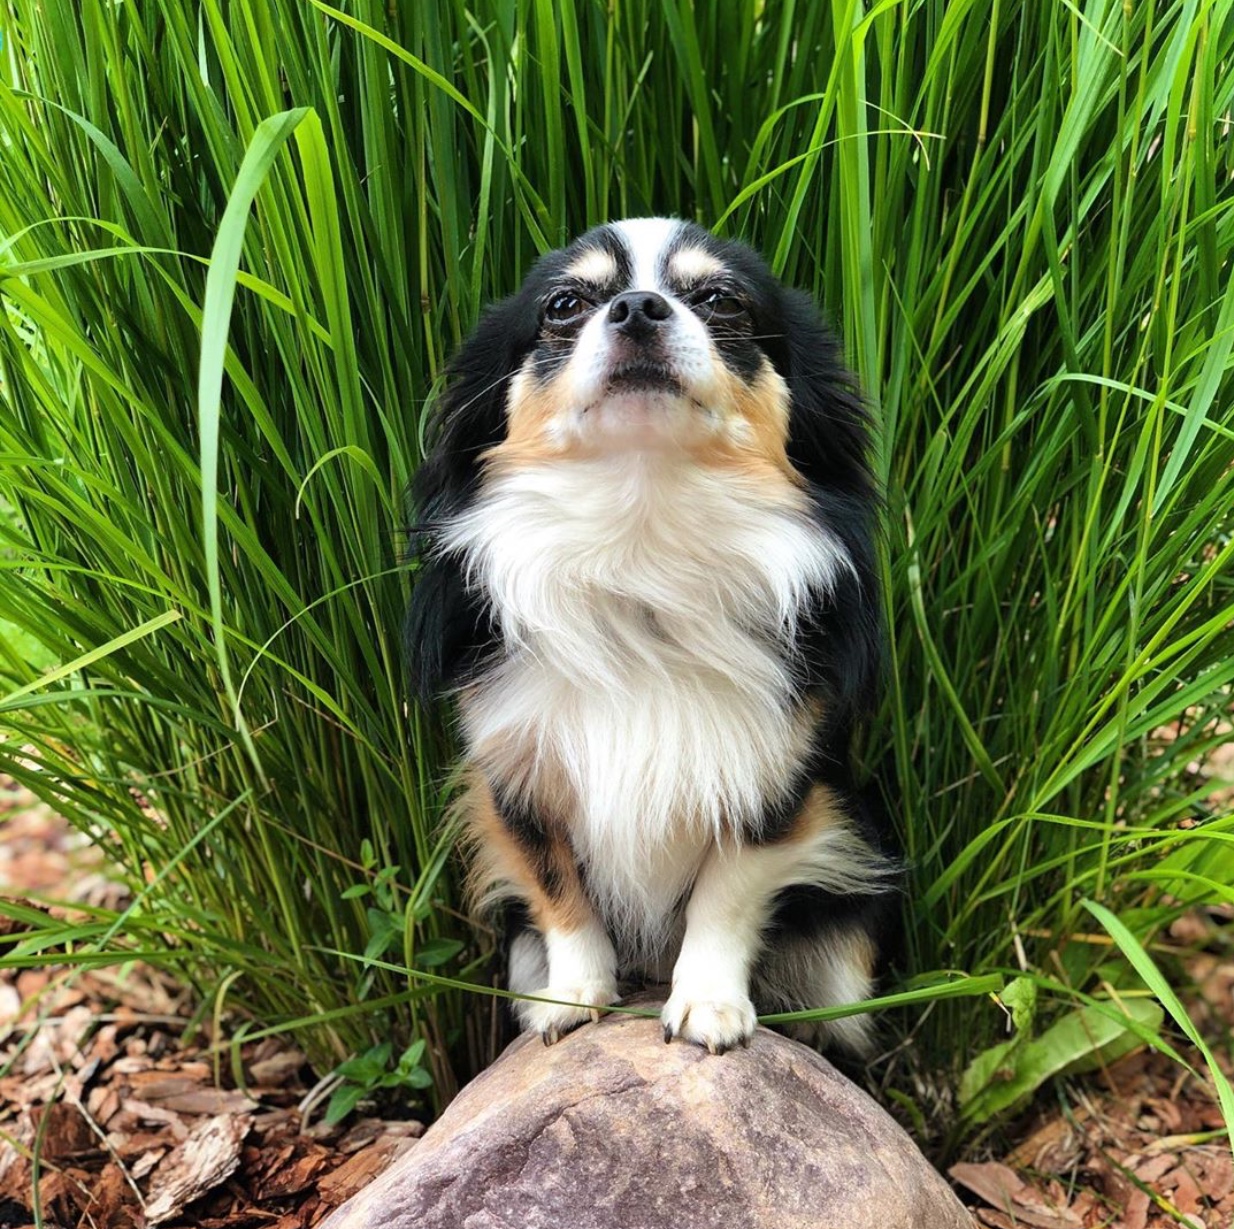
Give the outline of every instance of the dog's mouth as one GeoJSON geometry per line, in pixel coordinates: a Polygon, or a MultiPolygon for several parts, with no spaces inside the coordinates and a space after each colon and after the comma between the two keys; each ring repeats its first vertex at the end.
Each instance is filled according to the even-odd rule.
{"type": "Polygon", "coordinates": [[[652,392],[665,393],[680,396],[684,394],[684,387],[679,377],[671,368],[661,363],[640,361],[619,363],[611,370],[606,381],[606,393],[652,392]]]}

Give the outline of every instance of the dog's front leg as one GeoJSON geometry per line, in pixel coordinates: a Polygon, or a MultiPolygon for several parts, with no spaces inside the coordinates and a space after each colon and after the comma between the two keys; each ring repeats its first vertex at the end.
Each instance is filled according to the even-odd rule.
{"type": "Polygon", "coordinates": [[[749,996],[750,975],[773,896],[783,884],[785,852],[781,847],[726,844],[715,847],[708,856],[695,883],[686,910],[686,927],[681,949],[673,971],[671,995],[661,1014],[666,1042],[678,1036],[707,1047],[714,1054],[748,1042],[757,1025],[756,1012],[749,996]]]}
{"type": "Polygon", "coordinates": [[[751,975],[778,893],[792,884],[813,884],[839,894],[871,892],[887,881],[890,865],[855,833],[836,797],[824,786],[815,786],[802,807],[772,839],[720,842],[710,851],[695,882],[687,905],[685,935],[673,972],[671,995],[661,1014],[666,1042],[678,1036],[719,1053],[749,1041],[758,1022],[750,994],[751,975]]]}
{"type": "Polygon", "coordinates": [[[611,940],[599,920],[591,912],[570,928],[547,923],[542,933],[547,955],[547,985],[529,991],[538,998],[559,1000],[555,1002],[519,1002],[517,1010],[524,1031],[537,1031],[548,1045],[579,1025],[600,1018],[600,1008],[617,1001],[616,958],[611,940]]]}
{"type": "Polygon", "coordinates": [[[477,787],[473,822],[480,846],[477,872],[479,895],[484,896],[486,885],[495,888],[495,895],[514,895],[526,904],[536,933],[529,931],[517,938],[512,951],[510,989],[554,1002],[518,1001],[513,1006],[523,1030],[539,1033],[547,1045],[588,1020],[599,1020],[599,1009],[617,1000],[616,953],[609,935],[585,891],[571,844],[562,826],[526,803],[500,802],[487,787],[477,787]],[[547,975],[544,984],[532,980],[547,975]]]}

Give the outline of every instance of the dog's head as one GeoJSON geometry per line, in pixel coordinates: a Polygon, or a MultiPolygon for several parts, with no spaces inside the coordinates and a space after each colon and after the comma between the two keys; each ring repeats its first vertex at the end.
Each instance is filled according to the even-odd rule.
{"type": "Polygon", "coordinates": [[[496,310],[500,318],[534,319],[537,327],[508,384],[503,456],[524,459],[586,457],[629,449],[686,452],[702,463],[766,463],[785,466],[790,396],[785,377],[791,369],[783,296],[764,268],[744,249],[718,242],[698,228],[662,219],[641,219],[598,228],[538,265],[520,296],[496,310]]]}
{"type": "MultiPolygon", "coordinates": [[[[451,365],[433,429],[431,453],[417,475],[413,493],[419,523],[428,536],[468,506],[488,473],[510,467],[601,460],[633,453],[656,454],[734,474],[734,480],[803,489],[831,532],[841,538],[858,575],[868,575],[873,497],[867,462],[867,420],[852,378],[810,298],[781,284],[751,249],[679,220],[651,218],[604,224],[538,261],[517,293],[488,310],[451,365]]],[[[426,571],[418,585],[418,603],[439,610],[432,629],[410,630],[427,642],[413,646],[422,693],[458,677],[448,661],[437,659],[442,632],[447,638],[445,657],[483,636],[484,613],[470,608],[465,595],[426,571]]]]}
{"type": "Polygon", "coordinates": [[[756,253],[739,243],[718,239],[694,224],[652,217],[603,225],[537,262],[518,293],[490,308],[454,360],[438,413],[435,447],[417,482],[416,503],[430,521],[469,489],[497,448],[504,456],[542,459],[592,456],[627,449],[686,450],[703,463],[757,462],[790,467],[793,474],[816,485],[865,488],[865,418],[852,381],[810,298],[779,283],[756,253]]]}

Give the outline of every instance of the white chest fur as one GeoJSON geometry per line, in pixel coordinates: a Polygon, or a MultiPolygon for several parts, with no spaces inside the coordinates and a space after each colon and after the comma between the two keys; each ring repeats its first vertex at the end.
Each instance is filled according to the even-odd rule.
{"type": "Polygon", "coordinates": [[[478,501],[443,534],[443,547],[464,551],[470,583],[484,589],[500,620],[507,656],[462,697],[462,717],[471,757],[492,779],[553,807],[566,820],[596,905],[627,933],[655,936],[692,879],[709,845],[739,821],[751,822],[790,777],[806,748],[808,725],[793,703],[789,651],[797,612],[849,562],[840,543],[807,518],[802,493],[788,482],[770,485],[739,473],[707,469],[682,458],[633,453],[601,460],[557,461],[490,474],[478,501]]]}

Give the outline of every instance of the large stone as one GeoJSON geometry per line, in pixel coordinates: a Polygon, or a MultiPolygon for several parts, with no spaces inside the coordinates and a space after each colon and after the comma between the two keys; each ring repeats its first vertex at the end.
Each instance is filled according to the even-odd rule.
{"type": "Polygon", "coordinates": [[[427,1134],[383,1174],[326,1220],[322,1229],[719,1229],[969,1229],[973,1223],[960,1202],[899,1125],[867,1095],[815,1052],[762,1028],[748,1046],[717,1057],[681,1040],[665,1046],[659,1021],[613,1014],[546,1047],[537,1037],[520,1037],[491,1067],[463,1090],[427,1134]]]}

